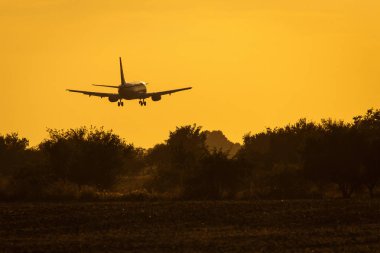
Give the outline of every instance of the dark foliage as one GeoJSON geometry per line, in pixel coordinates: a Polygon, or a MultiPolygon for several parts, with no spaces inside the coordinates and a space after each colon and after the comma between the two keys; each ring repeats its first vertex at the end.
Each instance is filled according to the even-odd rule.
{"type": "Polygon", "coordinates": [[[307,144],[304,151],[305,169],[305,174],[313,181],[317,181],[337,184],[341,192],[342,196],[346,198],[351,196],[355,189],[359,187],[360,183],[362,160],[362,151],[364,147],[363,139],[359,134],[357,130],[350,125],[340,121],[339,122],[328,120],[321,122],[324,130],[323,135],[319,138],[314,140],[310,140],[307,144]]]}
{"type": "Polygon", "coordinates": [[[183,196],[186,198],[207,199],[214,199],[229,198],[233,197],[239,185],[240,179],[240,173],[236,161],[228,158],[228,154],[221,151],[215,151],[206,155],[201,159],[200,164],[186,179],[185,183],[183,196]]]}
{"type": "Polygon", "coordinates": [[[8,176],[12,174],[17,169],[24,166],[26,161],[29,160],[25,157],[28,155],[27,148],[30,142],[25,138],[20,138],[17,133],[12,133],[5,135],[0,135],[0,175],[4,176],[8,176]]]}
{"type": "Polygon", "coordinates": [[[49,137],[39,145],[41,152],[47,155],[52,171],[58,178],[76,183],[82,185],[88,185],[95,186],[102,189],[110,188],[116,181],[121,174],[129,169],[134,170],[141,165],[139,162],[140,151],[135,149],[133,145],[128,145],[117,135],[110,131],[105,131],[101,128],[87,128],[83,127],[78,129],[62,130],[48,129],[49,137]]]}
{"type": "Polygon", "coordinates": [[[371,197],[375,196],[374,195],[374,189],[380,181],[380,110],[369,109],[364,116],[360,116],[354,117],[354,127],[359,133],[364,143],[364,147],[362,150],[362,161],[363,169],[361,178],[362,182],[367,188],[371,197]]]}
{"type": "Polygon", "coordinates": [[[284,127],[271,129],[254,135],[248,134],[243,137],[244,143],[232,158],[228,149],[211,149],[207,142],[207,136],[211,134],[196,125],[181,126],[169,133],[169,138],[164,142],[146,151],[129,144],[111,131],[91,127],[65,130],[48,129],[49,137],[36,148],[28,148],[28,140],[14,134],[0,135],[0,198],[37,198],[53,191],[58,192],[60,187],[65,191],[94,196],[94,190],[110,190],[121,177],[126,182],[131,182],[134,176],[144,179],[135,190],[154,196],[158,194],[189,199],[258,198],[309,198],[340,195],[346,199],[367,189],[371,198],[376,195],[376,187],[380,181],[380,110],[369,109],[365,115],[354,117],[352,124],[341,121],[323,120],[319,123],[309,122],[304,119],[284,127]]]}
{"type": "Polygon", "coordinates": [[[183,192],[189,180],[201,166],[201,161],[208,153],[207,147],[205,143],[206,138],[206,134],[201,131],[201,127],[195,125],[191,126],[177,127],[175,132],[170,132],[169,137],[165,144],[156,145],[153,149],[148,152],[147,159],[150,165],[154,166],[153,179],[150,184],[151,188],[160,191],[174,191],[183,192]]]}
{"type": "Polygon", "coordinates": [[[301,152],[305,147],[307,140],[320,136],[323,132],[320,126],[312,122],[308,122],[303,118],[296,123],[283,128],[267,129],[265,132],[254,135],[247,134],[244,138],[244,144],[237,154],[236,158],[243,168],[245,181],[243,183],[248,195],[258,197],[281,198],[290,198],[309,197],[314,194],[309,181],[303,177],[302,168],[303,170],[303,158],[301,152]]]}
{"type": "Polygon", "coordinates": [[[38,199],[55,198],[59,195],[65,198],[71,198],[80,195],[84,195],[88,192],[93,196],[95,191],[88,187],[94,187],[99,190],[108,189],[122,176],[138,173],[145,165],[143,150],[127,144],[116,134],[102,129],[82,127],[78,129],[62,130],[48,129],[49,138],[45,140],[36,148],[28,148],[28,140],[20,137],[16,134],[10,134],[0,137],[0,198],[7,199],[38,199]]]}

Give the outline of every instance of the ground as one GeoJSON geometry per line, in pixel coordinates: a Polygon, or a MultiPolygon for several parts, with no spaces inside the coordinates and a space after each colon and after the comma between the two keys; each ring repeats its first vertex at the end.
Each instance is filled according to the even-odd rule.
{"type": "Polygon", "coordinates": [[[380,252],[380,200],[323,200],[261,201],[171,202],[130,202],[54,203],[0,203],[0,252],[356,252],[380,252]]]}

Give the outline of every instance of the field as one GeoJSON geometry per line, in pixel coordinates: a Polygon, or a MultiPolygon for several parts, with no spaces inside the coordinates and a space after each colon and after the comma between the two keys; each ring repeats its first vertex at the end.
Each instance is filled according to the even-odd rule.
{"type": "Polygon", "coordinates": [[[0,252],[380,252],[380,200],[308,200],[286,201],[262,201],[172,202],[106,202],[78,203],[74,202],[60,203],[0,203],[0,252]]]}

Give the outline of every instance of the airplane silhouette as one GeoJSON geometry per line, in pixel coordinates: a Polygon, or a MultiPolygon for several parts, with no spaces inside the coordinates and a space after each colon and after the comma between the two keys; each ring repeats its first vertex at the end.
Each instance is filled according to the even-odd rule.
{"type": "Polygon", "coordinates": [[[119,86],[105,85],[93,84],[93,86],[99,86],[113,88],[117,88],[119,93],[107,93],[88,91],[77,90],[67,89],[67,91],[80,93],[91,96],[95,96],[103,98],[103,97],[107,97],[110,102],[118,102],[118,106],[123,106],[124,104],[122,100],[124,99],[128,100],[139,99],[139,104],[142,106],[146,106],[146,99],[150,97],[153,101],[157,101],[161,100],[161,96],[164,95],[170,94],[181,91],[192,89],[192,87],[189,87],[177,89],[163,91],[148,93],[146,87],[147,83],[142,81],[136,82],[126,82],[124,76],[122,62],[121,57],[119,57],[120,65],[121,83],[119,86]]]}

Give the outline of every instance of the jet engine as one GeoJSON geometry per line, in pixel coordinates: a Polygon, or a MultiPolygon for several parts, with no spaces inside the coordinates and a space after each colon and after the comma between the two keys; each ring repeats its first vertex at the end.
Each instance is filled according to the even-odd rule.
{"type": "Polygon", "coordinates": [[[161,95],[154,95],[151,97],[153,101],[157,101],[161,100],[161,95]]]}
{"type": "Polygon", "coordinates": [[[119,96],[115,95],[113,96],[109,96],[108,99],[110,102],[117,102],[119,100],[119,96]]]}

